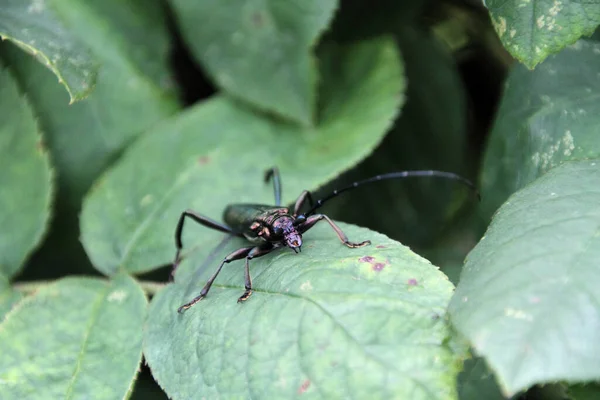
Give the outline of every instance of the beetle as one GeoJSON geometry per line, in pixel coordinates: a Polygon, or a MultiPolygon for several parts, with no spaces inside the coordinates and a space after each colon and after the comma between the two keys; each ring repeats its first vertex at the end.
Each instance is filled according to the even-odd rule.
{"type": "Polygon", "coordinates": [[[326,221],[335,232],[342,243],[350,248],[359,248],[370,244],[369,240],[358,242],[351,242],[343,231],[327,215],[315,213],[326,202],[344,192],[369,183],[392,179],[399,179],[413,177],[439,177],[459,181],[478,193],[471,181],[455,173],[432,170],[422,170],[394,172],[375,176],[361,181],[357,181],[346,187],[335,191],[314,203],[311,192],[304,190],[295,202],[291,212],[289,208],[281,206],[281,181],[278,169],[274,167],[266,170],[264,178],[266,184],[272,179],[275,199],[275,205],[253,204],[230,204],[224,209],[223,218],[225,224],[218,222],[189,209],[181,213],[175,232],[176,253],[171,274],[172,279],[181,260],[182,242],[182,233],[185,220],[189,218],[206,227],[245,239],[252,244],[236,250],[226,256],[202,289],[197,297],[177,309],[179,313],[192,307],[207,295],[214,281],[225,264],[245,258],[244,278],[245,291],[238,299],[238,303],[246,301],[252,295],[252,282],[249,270],[249,261],[254,258],[261,257],[281,247],[288,247],[297,253],[301,252],[302,244],[302,235],[320,221],[326,221]],[[308,201],[310,209],[302,214],[301,210],[308,201]]]}

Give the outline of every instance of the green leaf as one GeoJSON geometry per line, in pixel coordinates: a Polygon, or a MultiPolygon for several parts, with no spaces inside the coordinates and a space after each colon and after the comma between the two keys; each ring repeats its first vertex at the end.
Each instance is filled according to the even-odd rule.
{"type": "Polygon", "coordinates": [[[276,1],[249,0],[233,3],[216,0],[207,0],[191,2],[186,0],[171,0],[172,4],[184,38],[196,59],[201,63],[216,84],[232,95],[261,108],[300,122],[306,126],[313,125],[316,100],[317,73],[311,51],[317,39],[330,22],[337,5],[337,0],[306,0],[282,3],[276,1]]]}
{"type": "Polygon", "coordinates": [[[89,398],[102,399],[124,398],[130,390],[141,359],[142,341],[142,329],[146,311],[146,299],[139,285],[130,277],[122,275],[109,282],[87,278],[67,278],[41,289],[34,295],[21,302],[0,327],[0,398],[7,399],[89,398]]]}
{"type": "Polygon", "coordinates": [[[598,265],[600,248],[600,160],[568,162],[552,170],[512,196],[497,213],[486,234],[468,257],[458,287],[450,305],[452,321],[458,330],[469,339],[477,353],[484,357],[496,374],[505,394],[512,394],[535,384],[558,381],[579,382],[600,378],[600,359],[594,355],[600,353],[600,343],[597,339],[600,328],[600,272],[598,265]]]}
{"type": "Polygon", "coordinates": [[[24,97],[19,92],[15,81],[7,69],[0,67],[0,108],[2,117],[0,119],[0,159],[2,163],[0,170],[0,259],[0,275],[10,277],[17,273],[27,257],[39,243],[45,231],[50,214],[50,205],[52,194],[52,174],[49,159],[41,139],[33,113],[24,97]]]}
{"type": "Polygon", "coordinates": [[[13,0],[4,0],[0,8],[0,37],[12,41],[20,47],[35,56],[58,77],[59,82],[63,84],[68,92],[72,103],[87,96],[94,87],[98,66],[97,60],[95,60],[78,36],[67,30],[52,10],[48,8],[48,2],[36,0],[31,1],[13,0]]]}
{"type": "Polygon", "coordinates": [[[590,36],[600,23],[600,0],[591,0],[582,2],[576,1],[546,0],[487,0],[486,5],[489,11],[496,30],[503,44],[513,56],[523,63],[529,68],[533,68],[551,54],[559,52],[567,46],[574,43],[582,36],[590,36]]]}
{"type": "Polygon", "coordinates": [[[600,398],[600,383],[592,383],[588,384],[583,384],[573,385],[569,386],[568,391],[569,398],[573,400],[594,400],[600,398]]]}
{"type": "MultiPolygon", "coordinates": [[[[450,329],[442,316],[453,287],[439,270],[404,246],[380,234],[350,225],[340,224],[351,240],[372,240],[372,246],[355,249],[344,247],[327,224],[319,224],[304,235],[303,252],[296,255],[287,248],[251,261],[251,271],[255,293],[242,305],[235,301],[244,291],[243,260],[225,267],[205,299],[183,314],[177,314],[177,308],[200,290],[205,281],[193,281],[192,293],[188,294],[188,279],[177,279],[181,283],[170,285],[152,300],[144,341],[144,353],[155,378],[172,399],[188,399],[201,395],[207,398],[294,398],[300,395],[316,398],[369,398],[456,399],[455,382],[459,363],[446,343],[450,329]]],[[[191,272],[195,263],[189,262],[181,266],[180,278],[191,272]]],[[[241,243],[231,243],[226,251],[239,247],[241,243]]]]}
{"type": "Polygon", "coordinates": [[[581,41],[574,46],[549,59],[531,72],[520,66],[515,67],[508,78],[503,98],[492,133],[487,146],[481,177],[482,199],[482,209],[488,218],[510,195],[550,169],[566,160],[577,160],[600,157],[600,116],[597,111],[600,100],[600,82],[597,77],[600,54],[600,43],[581,41]]]}
{"type": "Polygon", "coordinates": [[[502,400],[506,398],[501,393],[492,373],[487,367],[483,359],[479,358],[473,358],[465,361],[463,368],[458,378],[458,391],[460,400],[502,400]]]}
{"type": "MultiPolygon", "coordinates": [[[[317,129],[305,129],[268,119],[225,98],[218,97],[198,105],[159,126],[135,143],[109,173],[102,177],[85,202],[81,220],[82,241],[95,267],[108,275],[122,268],[132,272],[147,271],[170,262],[174,253],[173,231],[181,212],[190,207],[217,220],[226,204],[234,202],[272,202],[272,190],[263,184],[263,171],[274,165],[279,166],[283,177],[285,202],[291,202],[304,189],[312,189],[328,181],[366,156],[381,139],[396,114],[402,97],[403,83],[398,55],[392,40],[381,39],[351,46],[331,48],[322,59],[323,73],[321,121],[317,129]]],[[[213,231],[188,224],[184,238],[187,248],[213,242],[219,235],[213,231]]]]}
{"type": "MultiPolygon", "coordinates": [[[[405,60],[406,75],[408,76],[407,101],[393,129],[373,153],[354,170],[344,176],[342,182],[335,182],[332,189],[341,187],[354,181],[374,176],[386,172],[415,169],[437,169],[461,173],[465,170],[466,131],[466,110],[464,89],[453,60],[435,40],[424,32],[414,27],[395,28],[396,38],[405,60]]],[[[465,200],[474,200],[461,184],[441,179],[420,178],[411,180],[382,183],[365,190],[358,190],[349,196],[341,198],[329,208],[334,218],[366,226],[391,236],[412,247],[431,243],[450,220],[454,217],[465,200]]]]}
{"type": "Polygon", "coordinates": [[[0,324],[2,323],[5,317],[12,308],[16,304],[21,300],[22,296],[19,292],[16,291],[11,288],[7,279],[0,274],[0,324]]]}
{"type": "Polygon", "coordinates": [[[171,73],[169,69],[169,57],[171,39],[167,27],[164,7],[160,0],[129,0],[125,3],[120,0],[87,1],[65,0],[51,0],[55,10],[69,28],[81,38],[105,64],[108,63],[133,77],[136,81],[130,81],[121,86],[115,86],[120,94],[124,94],[131,89],[138,90],[142,87],[149,92],[150,96],[157,97],[164,96],[166,91],[172,90],[171,73]]]}
{"type": "Polygon", "coordinates": [[[12,48],[3,48],[5,57],[15,72],[22,86],[27,93],[38,115],[59,174],[60,189],[74,209],[78,209],[83,195],[89,188],[94,180],[137,135],[173,113],[177,107],[174,100],[164,92],[158,92],[154,84],[138,73],[123,67],[120,61],[106,59],[99,72],[98,81],[95,91],[85,100],[69,106],[64,93],[48,72],[32,59],[12,48]]]}

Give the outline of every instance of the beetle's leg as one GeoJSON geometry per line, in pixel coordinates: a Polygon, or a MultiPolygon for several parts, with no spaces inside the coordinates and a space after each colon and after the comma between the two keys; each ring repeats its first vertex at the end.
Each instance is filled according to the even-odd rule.
{"type": "Polygon", "coordinates": [[[198,302],[204,298],[210,289],[214,281],[220,272],[224,264],[229,263],[233,261],[241,259],[247,256],[255,247],[244,247],[246,248],[241,248],[233,252],[226,256],[212,276],[209,279],[201,291],[200,294],[191,301],[185,304],[178,308],[178,312],[180,313],[184,310],[188,309],[198,302]]]}
{"type": "Polygon", "coordinates": [[[273,167],[265,171],[265,183],[268,183],[271,178],[273,178],[274,193],[275,201],[275,206],[281,206],[281,191],[282,193],[281,185],[281,181],[279,171],[277,167],[273,167]]]}
{"type": "Polygon", "coordinates": [[[304,190],[300,195],[296,201],[294,208],[293,215],[295,217],[299,215],[300,211],[306,200],[308,200],[311,208],[312,208],[314,203],[313,200],[312,196],[310,192],[306,190],[304,190]]]}
{"type": "Polygon", "coordinates": [[[250,251],[246,257],[245,264],[245,291],[243,295],[238,299],[238,303],[245,301],[251,296],[252,292],[252,283],[249,271],[249,260],[265,255],[269,253],[273,250],[273,246],[269,243],[262,247],[255,247],[250,251]]]}
{"type": "Polygon", "coordinates": [[[360,247],[371,244],[370,239],[359,243],[354,243],[349,241],[346,235],[330,218],[325,215],[321,214],[317,214],[307,218],[305,222],[298,226],[298,231],[302,234],[314,226],[318,222],[325,219],[334,230],[338,236],[342,243],[348,247],[353,248],[360,247]]]}
{"type": "Polygon", "coordinates": [[[173,280],[176,269],[181,261],[180,254],[183,246],[181,237],[185,219],[187,216],[196,222],[211,229],[235,235],[237,235],[232,229],[227,226],[202,215],[196,213],[192,210],[188,210],[184,211],[181,215],[176,228],[175,235],[176,249],[177,247],[175,258],[173,262],[173,267],[171,273],[171,280],[173,280]]]}

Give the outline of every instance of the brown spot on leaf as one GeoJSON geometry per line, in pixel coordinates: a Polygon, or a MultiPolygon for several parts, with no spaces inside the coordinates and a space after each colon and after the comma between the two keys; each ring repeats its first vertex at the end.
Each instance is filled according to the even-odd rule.
{"type": "Polygon", "coordinates": [[[298,390],[298,394],[302,394],[306,392],[310,385],[310,380],[306,379],[299,388],[298,390]]]}
{"type": "Polygon", "coordinates": [[[198,163],[201,165],[205,165],[209,163],[211,161],[209,156],[201,156],[200,158],[199,156],[198,163]]]}
{"type": "Polygon", "coordinates": [[[385,266],[385,264],[383,263],[375,263],[372,268],[373,270],[378,272],[382,270],[385,266]]]}
{"type": "Polygon", "coordinates": [[[381,245],[377,245],[376,248],[381,249],[386,248],[386,246],[381,245]]]}
{"type": "Polygon", "coordinates": [[[412,278],[407,281],[408,285],[413,286],[417,286],[418,284],[417,280],[413,278],[412,278]]]}
{"type": "Polygon", "coordinates": [[[374,259],[374,257],[368,256],[364,256],[358,259],[360,260],[358,261],[363,262],[367,262],[371,263],[374,259]]]}
{"type": "Polygon", "coordinates": [[[252,15],[252,22],[254,25],[255,26],[259,28],[263,26],[264,26],[265,20],[264,14],[260,12],[257,12],[252,15]]]}

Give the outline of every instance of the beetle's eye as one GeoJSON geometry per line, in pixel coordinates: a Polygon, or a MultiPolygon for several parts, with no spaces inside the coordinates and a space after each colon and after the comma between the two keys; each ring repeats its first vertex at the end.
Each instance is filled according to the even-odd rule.
{"type": "Polygon", "coordinates": [[[273,234],[276,236],[278,236],[282,235],[283,231],[283,229],[279,227],[274,227],[273,230],[273,234]]]}

